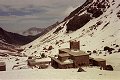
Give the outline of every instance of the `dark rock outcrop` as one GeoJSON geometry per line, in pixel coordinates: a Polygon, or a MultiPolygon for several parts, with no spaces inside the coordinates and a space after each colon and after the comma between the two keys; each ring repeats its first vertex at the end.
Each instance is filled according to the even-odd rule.
{"type": "Polygon", "coordinates": [[[67,23],[67,31],[74,31],[82,27],[91,20],[90,14],[82,14],[84,15],[78,16],[77,15],[67,23]]]}
{"type": "Polygon", "coordinates": [[[106,11],[110,6],[109,0],[94,0],[96,1],[92,0],[87,0],[83,5],[77,8],[77,9],[70,13],[71,14],[62,21],[66,21],[69,20],[69,22],[67,24],[67,32],[72,31],[74,31],[82,27],[92,19],[94,18],[98,18],[100,16],[105,12],[106,12],[106,11]]]}

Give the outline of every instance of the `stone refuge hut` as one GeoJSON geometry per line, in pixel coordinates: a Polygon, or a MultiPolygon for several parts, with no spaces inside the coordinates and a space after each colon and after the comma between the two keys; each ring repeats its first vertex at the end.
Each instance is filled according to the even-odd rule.
{"type": "Polygon", "coordinates": [[[56,56],[54,57],[50,57],[49,59],[43,58],[45,59],[36,59],[32,57],[29,57],[28,60],[28,65],[32,67],[33,66],[39,66],[40,69],[42,69],[46,68],[46,65],[49,65],[51,62],[51,66],[55,68],[56,69],[63,69],[74,68],[78,68],[82,66],[98,66],[102,69],[105,69],[106,67],[106,60],[99,58],[94,59],[94,58],[89,57],[89,54],[85,53],[84,51],[80,50],[80,42],[78,41],[70,41],[70,48],[67,48],[59,49],[59,53],[56,58],[56,56]]]}
{"type": "Polygon", "coordinates": [[[95,58],[91,58],[90,59],[89,54],[85,53],[84,51],[80,50],[80,42],[78,41],[70,41],[70,48],[59,49],[59,53],[57,58],[55,57],[51,57],[51,66],[57,69],[57,68],[61,69],[74,68],[78,68],[82,66],[91,66],[89,65],[96,66],[100,66],[101,68],[102,70],[102,68],[105,69],[106,65],[106,60],[99,58],[93,59],[95,58]]]}

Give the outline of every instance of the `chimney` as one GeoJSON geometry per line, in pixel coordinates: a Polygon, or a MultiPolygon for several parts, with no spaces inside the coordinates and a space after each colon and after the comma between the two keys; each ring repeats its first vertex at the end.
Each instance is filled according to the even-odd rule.
{"type": "Polygon", "coordinates": [[[75,41],[77,40],[73,41],[70,41],[70,49],[72,50],[76,50],[74,51],[80,50],[80,41],[75,41]]]}

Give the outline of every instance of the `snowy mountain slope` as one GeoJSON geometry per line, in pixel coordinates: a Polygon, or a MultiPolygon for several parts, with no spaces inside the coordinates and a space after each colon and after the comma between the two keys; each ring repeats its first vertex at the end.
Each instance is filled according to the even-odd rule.
{"type": "Polygon", "coordinates": [[[75,14],[70,15],[60,24],[55,28],[50,31],[46,34],[40,37],[34,41],[24,46],[22,46],[26,49],[22,52],[25,53],[27,55],[35,55],[39,56],[43,53],[45,53],[47,55],[54,55],[58,54],[58,49],[63,48],[69,47],[69,41],[72,40],[76,40],[82,42],[80,43],[81,47],[81,50],[87,51],[91,51],[96,50],[97,52],[101,51],[105,52],[103,50],[105,46],[109,46],[110,47],[115,48],[116,51],[118,51],[118,46],[116,49],[115,45],[120,45],[120,36],[119,38],[120,30],[120,26],[119,28],[120,22],[119,12],[120,10],[120,1],[118,0],[87,0],[85,4],[80,7],[81,8],[72,12],[75,14]],[[84,16],[86,17],[82,16],[85,14],[89,15],[90,19],[86,21],[87,20],[83,20],[84,24],[82,24],[82,20],[80,20],[88,17],[84,16]],[[91,12],[94,11],[95,9],[95,12],[91,12]],[[100,13],[99,14],[99,15],[96,14],[100,13]],[[97,11],[99,12],[96,12],[97,11]]]}

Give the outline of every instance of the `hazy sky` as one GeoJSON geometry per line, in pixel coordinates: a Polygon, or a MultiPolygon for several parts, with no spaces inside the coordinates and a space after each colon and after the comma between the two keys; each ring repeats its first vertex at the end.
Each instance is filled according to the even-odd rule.
{"type": "Polygon", "coordinates": [[[56,21],[60,21],[64,19],[69,13],[82,4],[87,0],[0,0],[0,27],[1,27],[9,31],[16,32],[24,31],[25,30],[31,27],[46,27],[56,22],[56,21]]]}

